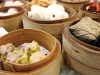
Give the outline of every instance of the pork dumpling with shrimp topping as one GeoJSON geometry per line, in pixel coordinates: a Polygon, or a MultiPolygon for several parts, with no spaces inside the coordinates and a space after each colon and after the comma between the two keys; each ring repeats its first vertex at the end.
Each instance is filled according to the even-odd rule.
{"type": "Polygon", "coordinates": [[[4,59],[5,60],[7,56],[7,55],[9,52],[18,51],[17,48],[16,48],[10,43],[5,44],[7,45],[1,45],[0,47],[0,51],[1,59],[4,59]]]}
{"type": "Polygon", "coordinates": [[[26,43],[22,44],[21,51],[23,53],[25,53],[30,56],[31,54],[32,53],[41,51],[40,50],[40,48],[37,42],[33,41],[32,43],[26,43]]]}
{"type": "Polygon", "coordinates": [[[27,64],[28,62],[28,58],[26,54],[22,54],[21,52],[16,51],[14,52],[10,52],[8,53],[6,61],[8,61],[12,63],[21,64],[27,64]]]}
{"type": "Polygon", "coordinates": [[[41,60],[45,58],[47,56],[42,52],[37,52],[35,53],[34,53],[30,56],[29,63],[33,63],[41,60]]]}

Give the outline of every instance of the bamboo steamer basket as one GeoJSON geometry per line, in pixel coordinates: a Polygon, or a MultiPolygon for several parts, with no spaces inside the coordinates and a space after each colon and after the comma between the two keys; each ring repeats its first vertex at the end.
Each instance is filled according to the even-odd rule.
{"type": "MultiPolygon", "coordinates": [[[[29,1],[19,0],[12,0],[15,1],[19,1],[23,3],[24,5],[21,6],[28,10],[30,5],[30,2],[29,1]]],[[[1,4],[0,3],[1,7],[4,7],[5,2],[3,2],[1,4]]]]}
{"type": "Polygon", "coordinates": [[[10,7],[4,7],[0,8],[0,12],[7,12],[9,8],[16,8],[19,12],[15,14],[7,16],[1,16],[0,19],[0,27],[4,27],[8,32],[18,29],[22,29],[23,27],[22,19],[22,15],[25,11],[26,10],[22,7],[17,7],[14,6],[10,7]]]}
{"type": "Polygon", "coordinates": [[[72,2],[66,2],[59,0],[57,0],[57,3],[64,6],[65,8],[67,6],[72,8],[76,11],[79,11],[79,7],[86,3],[89,3],[91,1],[79,2],[74,3],[72,2]]]}
{"type": "Polygon", "coordinates": [[[57,44],[56,52],[54,53],[53,57],[49,62],[44,64],[45,65],[40,65],[42,66],[35,69],[31,70],[33,71],[23,72],[12,72],[1,70],[0,71],[0,75],[46,75],[50,74],[55,75],[59,75],[60,71],[60,66],[61,58],[60,60],[61,56],[60,58],[61,54],[60,56],[61,52],[61,47],[60,43],[56,40],[57,44]]]}
{"type": "Polygon", "coordinates": [[[92,18],[100,18],[100,13],[96,13],[88,11],[86,11],[86,7],[92,4],[93,3],[88,3],[86,4],[85,4],[81,6],[80,5],[79,12],[79,17],[80,19],[84,17],[84,16],[88,16],[92,18]]]}
{"type": "Polygon", "coordinates": [[[29,71],[39,67],[42,65],[46,64],[49,60],[51,60],[56,50],[56,46],[57,42],[56,44],[56,39],[52,36],[47,33],[46,33],[42,31],[30,29],[21,29],[19,30],[18,30],[11,32],[4,36],[0,38],[1,39],[0,41],[0,45],[5,45],[3,44],[11,43],[15,46],[17,47],[18,46],[22,45],[24,43],[31,42],[35,40],[35,41],[39,43],[39,45],[43,46],[44,47],[51,52],[50,53],[46,58],[45,58],[37,62],[29,64],[19,64],[11,63],[7,61],[5,61],[0,59],[0,63],[3,63],[1,64],[0,65],[1,67],[0,68],[5,70],[7,71],[18,72],[29,71]]]}
{"type": "MultiPolygon", "coordinates": [[[[69,28],[70,26],[75,24],[80,20],[76,21],[75,21],[70,24],[65,26],[63,30],[63,47],[62,54],[65,61],[72,69],[80,74],[85,75],[99,75],[100,73],[100,67],[99,63],[100,65],[100,59],[99,61],[100,57],[100,48],[87,44],[81,41],[76,38],[70,33],[69,28]]],[[[94,19],[99,22],[100,22],[100,19],[94,19]]]]}
{"type": "Polygon", "coordinates": [[[67,13],[68,11],[68,13],[70,16],[70,17],[65,19],[59,20],[53,20],[49,21],[51,20],[47,21],[41,20],[31,19],[31,18],[27,16],[27,13],[28,11],[24,13],[22,17],[23,19],[23,25],[24,29],[28,29],[26,28],[33,29],[37,29],[47,32],[52,35],[56,37],[57,39],[61,41],[62,39],[62,30],[64,25],[66,25],[66,24],[71,22],[77,19],[78,17],[78,16],[75,10],[71,9],[73,8],[66,7],[65,9],[67,13]]]}

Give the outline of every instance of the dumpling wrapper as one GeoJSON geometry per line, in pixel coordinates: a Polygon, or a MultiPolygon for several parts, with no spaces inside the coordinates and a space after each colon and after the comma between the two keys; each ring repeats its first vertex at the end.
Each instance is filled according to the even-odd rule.
{"type": "Polygon", "coordinates": [[[8,53],[6,61],[8,61],[12,63],[21,64],[27,64],[28,62],[28,58],[26,54],[22,54],[21,52],[16,51],[14,52],[10,52],[8,53]]]}
{"type": "Polygon", "coordinates": [[[47,56],[42,52],[37,52],[32,54],[31,55],[29,61],[29,63],[33,63],[41,60],[45,58],[47,56]]]}
{"type": "Polygon", "coordinates": [[[41,7],[42,8],[37,8],[39,9],[35,10],[32,16],[32,19],[45,20],[45,16],[47,13],[47,8],[41,7]]]}

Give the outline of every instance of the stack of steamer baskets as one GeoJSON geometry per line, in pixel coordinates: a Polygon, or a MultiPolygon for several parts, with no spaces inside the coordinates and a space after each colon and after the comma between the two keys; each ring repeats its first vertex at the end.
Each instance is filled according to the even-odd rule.
{"type": "MultiPolygon", "coordinates": [[[[99,66],[100,62],[100,48],[92,45],[86,44],[88,43],[83,42],[78,39],[69,31],[69,27],[74,25],[80,21],[81,20],[78,20],[71,23],[72,24],[67,24],[63,29],[62,36],[63,34],[62,38],[63,36],[63,41],[62,39],[63,43],[62,54],[64,59],[67,64],[68,65],[75,71],[80,74],[85,75],[99,75],[100,73],[100,64],[99,66]]],[[[91,3],[87,4],[85,4],[82,6],[81,7],[79,12],[81,13],[78,15],[82,16],[79,18],[83,18],[81,17],[87,16],[98,22],[99,22],[98,24],[96,23],[94,22],[98,28],[100,26],[98,25],[100,23],[100,12],[87,11],[86,8],[88,5],[93,4],[91,3]]],[[[78,31],[77,33],[79,33],[78,31]]]]}
{"type": "Polygon", "coordinates": [[[22,15],[25,11],[26,10],[22,7],[18,6],[12,6],[8,7],[4,7],[0,8],[0,12],[6,12],[11,8],[19,10],[18,11],[18,13],[12,15],[4,16],[0,16],[0,27],[4,27],[8,32],[18,29],[22,29],[23,27],[22,19],[22,15]]]}
{"type": "Polygon", "coordinates": [[[28,11],[27,11],[24,13],[22,19],[23,17],[23,25],[24,29],[28,29],[26,28],[32,29],[36,29],[44,31],[52,35],[57,38],[61,43],[62,39],[62,30],[64,26],[65,25],[77,19],[78,17],[77,12],[71,8],[67,7],[65,7],[65,11],[69,14],[69,17],[64,19],[56,20],[43,20],[33,19],[28,16],[28,11]]]}
{"type": "MultiPolygon", "coordinates": [[[[100,12],[98,13],[99,12],[95,13],[93,10],[92,13],[90,9],[90,11],[87,11],[89,5],[92,5],[93,3],[86,3],[88,4],[85,4],[81,6],[80,5],[79,12],[79,18],[81,18],[85,16],[88,16],[92,18],[100,18],[100,12]]],[[[94,5],[95,3],[94,1],[94,5]]],[[[99,1],[98,0],[98,2],[99,2],[99,1]]],[[[96,3],[96,5],[97,5],[97,4],[96,3]]]]}
{"type": "Polygon", "coordinates": [[[4,45],[8,43],[12,43],[13,45],[17,47],[23,44],[24,43],[28,43],[33,41],[34,40],[40,45],[46,48],[50,53],[49,55],[48,55],[43,59],[39,61],[33,63],[25,64],[20,64],[12,63],[8,61],[0,59],[0,75],[46,75],[50,74],[55,75],[59,75],[60,71],[60,56],[61,46],[58,40],[57,40],[51,35],[43,31],[30,29],[21,29],[19,30],[18,30],[10,32],[6,35],[5,35],[0,38],[0,45],[4,45]]]}
{"type": "MultiPolygon", "coordinates": [[[[13,2],[18,1],[19,1],[25,5],[20,5],[23,7],[28,10],[30,5],[29,1],[19,0],[13,0],[13,2]]],[[[2,7],[4,7],[5,2],[2,2],[0,5],[2,7]]]]}
{"type": "Polygon", "coordinates": [[[78,0],[57,0],[58,4],[60,4],[64,6],[65,8],[67,6],[72,8],[76,11],[79,11],[79,7],[82,6],[82,5],[90,2],[90,0],[82,0],[84,1],[78,0]]]}

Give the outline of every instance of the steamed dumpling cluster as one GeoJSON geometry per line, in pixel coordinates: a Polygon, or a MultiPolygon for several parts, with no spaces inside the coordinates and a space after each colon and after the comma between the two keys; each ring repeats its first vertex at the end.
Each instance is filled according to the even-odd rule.
{"type": "Polygon", "coordinates": [[[32,18],[32,19],[45,20],[55,20],[64,19],[69,17],[69,14],[66,12],[65,11],[64,7],[62,5],[56,4],[51,4],[53,5],[49,5],[46,9],[46,7],[42,7],[40,6],[34,5],[31,7],[31,11],[28,11],[28,16],[32,18]]]}
{"type": "Polygon", "coordinates": [[[10,62],[13,63],[20,64],[24,64],[33,63],[41,60],[47,56],[42,52],[40,51],[40,47],[37,42],[34,41],[30,43],[25,43],[21,45],[21,50],[17,50],[17,48],[10,43],[9,43],[5,45],[1,45],[0,48],[0,58],[10,62]]]}
{"type": "Polygon", "coordinates": [[[12,15],[18,13],[18,10],[14,8],[10,8],[7,12],[0,12],[0,16],[7,16],[12,15]]]}
{"type": "Polygon", "coordinates": [[[11,1],[6,1],[4,5],[5,7],[12,6],[19,6],[24,5],[22,2],[18,1],[13,1],[15,2],[11,1]]]}

